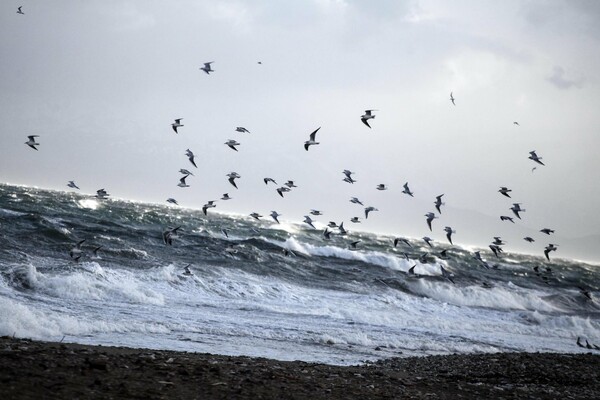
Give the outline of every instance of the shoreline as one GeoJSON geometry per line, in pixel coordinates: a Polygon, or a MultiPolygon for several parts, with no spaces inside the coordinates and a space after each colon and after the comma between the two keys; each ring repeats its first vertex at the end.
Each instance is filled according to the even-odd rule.
{"type": "Polygon", "coordinates": [[[35,341],[0,336],[0,399],[125,398],[164,399],[172,398],[225,399],[293,399],[316,398],[330,399],[377,398],[539,398],[544,399],[567,398],[600,398],[600,352],[573,354],[541,353],[502,353],[413,357],[388,359],[356,366],[340,366],[239,356],[227,356],[197,353],[35,341]]]}

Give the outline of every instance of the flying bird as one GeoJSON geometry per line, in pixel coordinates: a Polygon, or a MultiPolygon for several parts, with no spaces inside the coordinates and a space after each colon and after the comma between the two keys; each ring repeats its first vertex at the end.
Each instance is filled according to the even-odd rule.
{"type": "Polygon", "coordinates": [[[277,217],[282,215],[280,214],[276,211],[272,211],[270,214],[270,215],[275,221],[276,222],[279,224],[280,223],[278,219],[279,218],[277,217]]]}
{"type": "Polygon", "coordinates": [[[455,284],[454,280],[453,279],[453,274],[448,271],[441,265],[440,264],[441,271],[443,278],[444,278],[448,280],[452,283],[455,284]]]}
{"type": "Polygon", "coordinates": [[[437,196],[436,195],[436,200],[434,203],[435,206],[439,214],[441,214],[441,206],[445,204],[446,203],[443,203],[441,199],[444,194],[441,195],[437,196]]]}
{"type": "Polygon", "coordinates": [[[414,197],[414,192],[413,192],[409,189],[408,182],[406,182],[403,186],[404,188],[402,192],[412,197],[414,197]]]}
{"type": "Polygon", "coordinates": [[[205,216],[206,214],[207,216],[207,211],[209,208],[213,208],[216,207],[215,202],[216,201],[212,200],[203,205],[202,210],[205,216]]]}
{"type": "Polygon", "coordinates": [[[364,205],[358,198],[354,197],[353,196],[350,200],[351,203],[358,204],[362,206],[364,206],[364,205]]]}
{"type": "Polygon", "coordinates": [[[343,235],[347,235],[348,232],[347,231],[344,227],[342,222],[338,227],[339,234],[343,236],[343,235]]]}
{"type": "Polygon", "coordinates": [[[456,231],[451,228],[452,227],[446,226],[444,229],[445,233],[446,231],[446,236],[451,245],[453,245],[452,238],[451,239],[452,234],[456,232],[456,231]]]}
{"type": "Polygon", "coordinates": [[[76,185],[74,181],[69,181],[67,185],[68,187],[72,188],[77,189],[79,190],[80,188],[76,185]]]}
{"type": "Polygon", "coordinates": [[[520,125],[517,121],[514,121],[513,124],[517,126],[521,126],[520,125]]]}
{"type": "Polygon", "coordinates": [[[17,14],[25,15],[24,14],[24,12],[22,10],[22,6],[19,6],[18,9],[17,14]]]}
{"type": "Polygon", "coordinates": [[[274,179],[267,177],[263,179],[263,180],[266,185],[270,182],[275,183],[273,184],[277,185],[276,181],[274,179]]]}
{"type": "Polygon", "coordinates": [[[277,193],[282,197],[284,197],[283,193],[288,192],[292,189],[289,188],[284,186],[276,189],[277,193]]]}
{"type": "Polygon", "coordinates": [[[376,189],[381,191],[386,190],[387,190],[387,188],[385,184],[378,184],[376,188],[376,189]]]}
{"type": "Polygon", "coordinates": [[[397,247],[398,243],[401,242],[405,243],[407,246],[412,247],[412,246],[409,241],[405,238],[395,238],[393,244],[394,244],[394,248],[397,247]]]}
{"type": "Polygon", "coordinates": [[[98,253],[98,251],[104,246],[98,246],[92,250],[94,258],[99,258],[98,253]]]}
{"type": "Polygon", "coordinates": [[[163,238],[163,242],[168,245],[172,245],[172,240],[177,237],[177,232],[181,227],[180,225],[179,227],[173,228],[168,227],[165,231],[164,230],[162,236],[163,238]]]}
{"type": "Polygon", "coordinates": [[[451,92],[450,95],[450,99],[453,105],[455,105],[455,98],[453,96],[453,92],[451,92]]]}
{"type": "Polygon", "coordinates": [[[519,212],[525,212],[526,210],[520,208],[520,203],[513,203],[513,206],[510,208],[517,217],[517,218],[521,219],[519,212]]]}
{"type": "Polygon", "coordinates": [[[93,197],[99,198],[97,199],[103,200],[110,196],[106,191],[105,189],[100,189],[96,191],[97,194],[93,197]]]}
{"type": "Polygon", "coordinates": [[[545,247],[544,254],[546,257],[548,261],[550,261],[549,254],[552,251],[556,251],[558,245],[553,244],[549,244],[549,245],[545,247]]]}
{"type": "Polygon", "coordinates": [[[254,212],[250,214],[251,217],[257,220],[258,220],[263,216],[258,213],[254,212]]]}
{"type": "Polygon", "coordinates": [[[492,244],[497,245],[502,245],[507,244],[500,238],[502,237],[492,237],[494,238],[494,242],[493,240],[492,244]]]}
{"type": "Polygon", "coordinates": [[[326,240],[330,240],[331,238],[332,231],[329,231],[327,227],[323,233],[323,235],[326,240]]]}
{"type": "Polygon", "coordinates": [[[544,228],[539,231],[543,233],[544,233],[548,235],[549,235],[555,232],[554,230],[548,228],[544,228]]]}
{"type": "Polygon", "coordinates": [[[246,129],[247,128],[241,127],[236,127],[236,129],[234,129],[238,132],[245,133],[249,133],[251,132],[246,129]]]}
{"type": "Polygon", "coordinates": [[[539,164],[544,166],[545,164],[539,160],[543,159],[542,158],[537,156],[536,152],[535,151],[531,151],[529,152],[530,156],[528,158],[539,164]]]}
{"type": "Polygon", "coordinates": [[[40,144],[36,142],[35,138],[40,136],[38,135],[29,135],[28,138],[29,140],[24,143],[35,150],[39,150],[34,146],[39,146],[40,144]]]}
{"type": "Polygon", "coordinates": [[[529,237],[525,237],[524,240],[530,243],[534,242],[535,240],[532,238],[528,236],[529,237]]]}
{"type": "Polygon", "coordinates": [[[513,190],[506,188],[508,187],[499,187],[501,188],[497,191],[499,192],[503,195],[509,198],[511,198],[511,197],[508,193],[512,191],[513,190]]]}
{"type": "Polygon", "coordinates": [[[190,175],[185,175],[180,179],[180,183],[176,185],[183,188],[190,186],[185,182],[186,178],[190,175]]]}
{"type": "Polygon", "coordinates": [[[235,182],[235,179],[240,178],[241,176],[235,172],[232,172],[226,175],[227,176],[230,178],[228,180],[232,186],[233,185],[237,190],[238,188],[235,182]]]}
{"type": "Polygon", "coordinates": [[[370,206],[365,208],[365,219],[368,219],[368,216],[370,212],[374,211],[378,211],[379,210],[374,207],[370,206]]]}
{"type": "Polygon", "coordinates": [[[506,221],[507,220],[513,223],[514,223],[514,221],[512,217],[504,216],[500,216],[500,218],[502,221],[506,221]]]}
{"type": "Polygon", "coordinates": [[[77,243],[76,244],[69,252],[69,256],[76,261],[78,261],[81,257],[83,252],[82,252],[81,248],[82,244],[87,240],[85,238],[77,243]]]}
{"type": "Polygon", "coordinates": [[[214,71],[211,66],[212,62],[213,64],[214,62],[215,61],[211,62],[204,63],[204,66],[199,69],[202,70],[207,74],[210,74],[210,72],[214,72],[214,71]]]}
{"type": "Polygon", "coordinates": [[[289,180],[283,184],[291,189],[292,188],[297,187],[294,182],[295,181],[289,180]]]}
{"type": "Polygon", "coordinates": [[[338,227],[337,223],[333,221],[329,221],[328,225],[327,226],[327,227],[332,228],[336,228],[338,227]]]}
{"type": "Polygon", "coordinates": [[[365,110],[365,114],[361,116],[361,120],[367,127],[371,128],[371,127],[368,122],[369,119],[374,119],[375,117],[376,116],[372,114],[372,111],[378,111],[376,110],[365,110]]]}
{"type": "Polygon", "coordinates": [[[309,148],[309,146],[313,145],[317,145],[321,143],[315,141],[316,134],[320,129],[320,127],[318,128],[310,134],[310,139],[304,143],[304,147],[307,152],[309,148]]]}
{"type": "Polygon", "coordinates": [[[309,217],[311,216],[304,216],[304,218],[305,218],[303,222],[304,222],[311,226],[311,227],[316,229],[314,225],[313,224],[314,221],[309,217]]]}
{"type": "Polygon", "coordinates": [[[313,209],[311,209],[310,214],[313,215],[317,216],[322,215],[323,215],[321,211],[313,209]]]}
{"type": "Polygon", "coordinates": [[[357,249],[357,245],[362,241],[358,240],[356,241],[354,241],[350,243],[351,250],[352,249],[357,249]]]}
{"type": "Polygon", "coordinates": [[[228,193],[224,193],[222,197],[221,196],[221,200],[230,200],[231,198],[228,193]]]}
{"type": "Polygon", "coordinates": [[[186,150],[186,155],[188,158],[190,162],[193,166],[197,168],[197,166],[194,160],[194,153],[189,149],[186,150]]]}
{"type": "Polygon", "coordinates": [[[426,213],[428,214],[425,214],[428,227],[429,227],[430,231],[432,231],[432,221],[437,218],[434,213],[430,212],[426,213]]]}
{"type": "Polygon", "coordinates": [[[223,143],[232,149],[236,151],[238,151],[236,147],[234,146],[239,146],[240,144],[239,142],[230,139],[230,140],[226,141],[228,142],[223,143]]]}
{"type": "Polygon", "coordinates": [[[178,132],[177,128],[185,126],[180,123],[180,121],[184,118],[178,118],[180,119],[175,119],[175,121],[176,122],[172,123],[172,129],[176,132],[174,133],[178,133],[178,132]]]}
{"type": "Polygon", "coordinates": [[[178,203],[176,199],[172,198],[169,198],[165,201],[171,204],[178,205],[178,203]]]}
{"type": "Polygon", "coordinates": [[[359,218],[360,217],[352,217],[350,220],[350,222],[355,223],[359,223],[361,222],[359,218]]]}
{"type": "Polygon", "coordinates": [[[426,236],[421,239],[424,240],[427,244],[429,247],[433,247],[431,243],[433,240],[430,238],[426,236]]]}

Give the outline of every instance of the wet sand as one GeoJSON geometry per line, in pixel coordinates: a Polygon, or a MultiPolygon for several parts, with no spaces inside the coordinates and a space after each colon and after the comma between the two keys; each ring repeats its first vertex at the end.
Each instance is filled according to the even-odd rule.
{"type": "Polygon", "coordinates": [[[600,352],[592,350],[586,354],[508,353],[397,358],[358,366],[335,366],[294,361],[289,362],[258,358],[224,356],[207,354],[44,342],[0,337],[0,399],[279,399],[395,399],[399,398],[456,399],[460,398],[485,399],[520,398],[553,399],[587,399],[600,398],[600,352]]]}

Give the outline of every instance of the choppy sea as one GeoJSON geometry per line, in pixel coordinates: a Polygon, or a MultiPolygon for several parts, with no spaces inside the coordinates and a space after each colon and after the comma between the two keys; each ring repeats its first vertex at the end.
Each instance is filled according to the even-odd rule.
{"type": "Polygon", "coordinates": [[[275,223],[267,217],[260,220],[211,212],[206,216],[199,210],[110,199],[100,200],[82,194],[0,185],[0,334],[46,340],[253,356],[349,365],[394,356],[508,351],[573,352],[585,351],[574,344],[578,336],[600,345],[600,266],[573,261],[503,253],[499,259],[487,250],[481,253],[490,268],[473,258],[472,251],[456,246],[437,245],[430,249],[422,240],[410,239],[394,248],[392,236],[350,232],[343,237],[335,228],[330,240],[305,224],[275,223]],[[171,246],[164,244],[163,233],[168,227],[181,227],[171,246]],[[77,261],[68,254],[82,239],[81,256],[77,261]],[[454,284],[442,276],[440,265],[452,273],[454,284]],[[449,259],[440,258],[439,251],[448,249],[449,259]],[[361,240],[355,250],[348,243],[361,240]],[[415,274],[407,274],[413,265],[415,274]],[[591,299],[581,292],[584,287],[591,299]],[[188,264],[191,274],[184,273],[188,264]]]}

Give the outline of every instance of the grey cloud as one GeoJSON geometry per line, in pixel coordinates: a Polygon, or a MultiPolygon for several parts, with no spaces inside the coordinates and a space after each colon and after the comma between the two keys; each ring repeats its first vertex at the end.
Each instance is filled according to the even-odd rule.
{"type": "Polygon", "coordinates": [[[563,68],[559,66],[554,66],[553,72],[551,76],[545,79],[549,82],[558,88],[562,90],[566,90],[572,88],[572,87],[581,88],[583,87],[583,79],[579,79],[575,80],[571,79],[565,77],[565,72],[563,68]]]}

